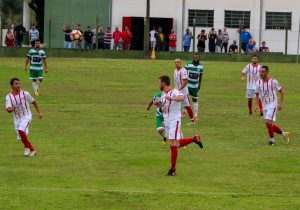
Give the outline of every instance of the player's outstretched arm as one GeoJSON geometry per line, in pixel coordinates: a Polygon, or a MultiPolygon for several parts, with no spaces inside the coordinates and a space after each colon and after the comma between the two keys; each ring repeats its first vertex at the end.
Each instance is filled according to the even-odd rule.
{"type": "Polygon", "coordinates": [[[27,66],[29,62],[29,58],[27,57],[25,60],[24,72],[25,71],[27,71],[27,66]]]}
{"type": "Polygon", "coordinates": [[[284,96],[284,92],[282,88],[279,92],[280,94],[280,99],[278,107],[279,111],[281,111],[283,107],[284,96]]]}
{"type": "Polygon", "coordinates": [[[241,81],[245,81],[245,78],[246,74],[242,72],[241,77],[241,81]]]}
{"type": "Polygon", "coordinates": [[[45,73],[49,73],[48,72],[47,62],[46,59],[43,59],[43,63],[45,68],[45,73]]]}
{"type": "Polygon", "coordinates": [[[152,100],[148,103],[147,108],[147,110],[150,111],[150,109],[153,104],[153,100],[152,100]]]}
{"type": "Polygon", "coordinates": [[[42,113],[41,115],[39,107],[36,101],[32,102],[32,103],[38,114],[40,120],[41,118],[42,120],[42,113]]]}

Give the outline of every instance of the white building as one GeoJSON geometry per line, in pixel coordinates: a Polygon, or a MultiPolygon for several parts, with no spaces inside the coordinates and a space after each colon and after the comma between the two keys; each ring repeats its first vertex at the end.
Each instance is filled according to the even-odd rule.
{"type": "MultiPolygon", "coordinates": [[[[235,0],[216,0],[212,1],[202,0],[151,0],[150,13],[150,17],[169,18],[173,18],[173,27],[178,37],[177,46],[178,51],[182,50],[182,36],[186,28],[192,29],[192,19],[195,18],[198,25],[196,28],[196,35],[199,34],[201,29],[205,29],[207,33],[213,27],[216,29],[222,29],[228,25],[230,37],[230,44],[234,39],[238,40],[239,36],[237,30],[239,24],[239,20],[242,19],[245,26],[249,26],[248,29],[251,33],[254,39],[259,43],[264,40],[272,52],[284,52],[285,46],[285,32],[283,24],[285,21],[291,29],[288,32],[288,54],[296,54],[297,50],[297,46],[300,14],[300,0],[243,0],[239,1],[235,0]]],[[[119,26],[124,26],[124,22],[123,17],[145,17],[146,9],[146,0],[112,0],[111,11],[111,19],[112,27],[119,26]]],[[[140,36],[135,33],[134,36],[140,36]]]]}

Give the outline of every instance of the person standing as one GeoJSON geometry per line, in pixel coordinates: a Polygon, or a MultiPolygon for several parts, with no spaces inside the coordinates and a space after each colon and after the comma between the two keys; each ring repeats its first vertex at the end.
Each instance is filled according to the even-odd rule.
{"type": "Polygon", "coordinates": [[[224,48],[224,52],[227,53],[228,49],[229,35],[229,33],[227,31],[227,27],[224,27],[223,34],[223,42],[221,50],[222,53],[224,48]]]}
{"type": "Polygon", "coordinates": [[[111,48],[111,40],[113,39],[113,35],[111,31],[111,27],[107,27],[104,38],[104,45],[105,49],[110,50],[111,48]]]}
{"type": "Polygon", "coordinates": [[[276,116],[277,108],[280,112],[283,108],[284,94],[283,88],[280,85],[277,80],[270,77],[269,74],[269,70],[268,66],[262,66],[260,73],[260,79],[256,83],[256,99],[257,107],[262,100],[263,115],[270,139],[269,141],[269,145],[275,145],[274,132],[279,134],[286,140],[286,144],[288,144],[290,140],[289,135],[290,133],[284,131],[278,126],[273,123],[276,121],[276,116]],[[280,95],[280,100],[278,105],[277,91],[280,95]]]}
{"type": "Polygon", "coordinates": [[[152,29],[149,33],[150,37],[150,44],[152,50],[153,48],[156,49],[157,38],[158,34],[157,35],[156,27],[153,27],[153,31],[152,29]]]}
{"type": "Polygon", "coordinates": [[[24,70],[27,71],[27,66],[30,61],[30,78],[28,79],[32,80],[32,84],[35,95],[38,96],[40,95],[40,89],[42,85],[43,77],[43,72],[45,67],[45,73],[48,73],[48,71],[46,59],[46,54],[44,50],[40,48],[40,44],[41,44],[39,40],[35,40],[35,47],[30,49],[27,55],[27,57],[25,61],[25,65],[24,70]],[[44,66],[44,68],[43,69],[43,64],[44,66]]]}
{"type": "Polygon", "coordinates": [[[68,49],[72,47],[71,33],[72,31],[69,25],[64,25],[63,30],[64,33],[65,31],[65,35],[64,48],[67,48],[68,49]]]}
{"type": "Polygon", "coordinates": [[[23,37],[26,32],[25,26],[24,28],[22,21],[18,26],[16,26],[14,30],[16,41],[15,46],[20,48],[21,46],[22,48],[23,41],[23,37]]]}
{"type": "Polygon", "coordinates": [[[12,28],[9,28],[7,31],[5,38],[5,45],[8,47],[15,47],[15,36],[12,28]]]}
{"type": "Polygon", "coordinates": [[[113,47],[114,50],[122,50],[123,41],[122,38],[122,33],[123,32],[119,31],[119,27],[115,27],[115,31],[113,33],[114,44],[113,47]]]}
{"type": "Polygon", "coordinates": [[[124,50],[130,50],[131,46],[132,33],[131,32],[127,26],[126,26],[124,31],[122,33],[123,46],[122,46],[124,50]]]}
{"type": "Polygon", "coordinates": [[[170,149],[171,153],[171,167],[166,176],[176,176],[176,165],[178,153],[178,149],[183,147],[194,142],[196,144],[201,148],[203,148],[203,145],[198,134],[191,138],[181,138],[181,129],[180,131],[181,123],[181,102],[184,101],[184,95],[179,91],[170,87],[170,78],[165,75],[159,78],[159,87],[161,91],[163,91],[160,101],[155,101],[154,104],[155,105],[162,109],[165,127],[165,131],[167,136],[169,140],[170,149]]]}
{"type": "Polygon", "coordinates": [[[191,40],[193,39],[193,36],[189,29],[186,29],[186,32],[183,36],[183,44],[184,52],[189,52],[191,44],[191,40]]]}
{"type": "Polygon", "coordinates": [[[165,36],[163,32],[161,27],[158,28],[157,44],[157,51],[165,51],[166,49],[166,43],[165,36]]]}
{"type": "Polygon", "coordinates": [[[84,35],[85,43],[85,47],[83,48],[88,49],[93,49],[92,38],[93,40],[93,32],[91,30],[90,26],[87,26],[87,30],[85,31],[83,37],[84,35]]]}
{"type": "Polygon", "coordinates": [[[209,52],[210,52],[214,53],[216,50],[216,41],[217,35],[214,28],[212,28],[208,35],[209,43],[209,52]]]}
{"type": "Polygon", "coordinates": [[[247,52],[247,49],[246,48],[249,43],[250,39],[252,39],[252,37],[251,33],[246,30],[246,28],[242,28],[241,35],[241,47],[244,52],[247,52]]]}
{"type": "Polygon", "coordinates": [[[217,53],[221,53],[221,49],[223,45],[223,38],[224,40],[223,36],[221,28],[220,30],[219,28],[217,37],[216,42],[216,51],[217,53]]]}
{"type": "Polygon", "coordinates": [[[198,50],[198,52],[203,53],[201,52],[205,52],[206,45],[205,44],[205,43],[207,39],[207,37],[205,33],[205,30],[201,30],[201,33],[197,36],[198,42],[197,46],[198,50]]]}
{"type": "Polygon", "coordinates": [[[105,33],[103,29],[103,28],[100,27],[98,33],[98,49],[105,49],[104,39],[105,35],[105,33]]]}
{"type": "Polygon", "coordinates": [[[30,108],[30,102],[34,107],[38,114],[39,119],[42,119],[42,117],[38,104],[30,94],[29,92],[23,91],[20,87],[20,80],[17,78],[12,78],[10,81],[10,85],[12,90],[6,97],[6,111],[9,113],[13,113],[14,124],[17,135],[17,139],[22,141],[24,145],[24,156],[35,156],[37,153],[36,149],[32,145],[28,138],[29,130],[29,126],[32,120],[32,114],[30,108]]]}
{"type": "Polygon", "coordinates": [[[174,34],[174,29],[172,29],[170,34],[169,35],[169,51],[172,52],[176,52],[177,42],[177,37],[175,33],[174,34]]]}
{"type": "Polygon", "coordinates": [[[32,49],[35,45],[35,41],[39,39],[39,32],[36,28],[36,25],[34,24],[32,24],[32,26],[30,30],[29,31],[29,39],[32,49]]]}
{"type": "Polygon", "coordinates": [[[80,24],[76,24],[78,25],[75,27],[75,30],[79,31],[81,35],[78,41],[77,39],[75,42],[75,48],[78,49],[82,49],[82,44],[83,32],[80,27],[81,27],[80,24]]]}

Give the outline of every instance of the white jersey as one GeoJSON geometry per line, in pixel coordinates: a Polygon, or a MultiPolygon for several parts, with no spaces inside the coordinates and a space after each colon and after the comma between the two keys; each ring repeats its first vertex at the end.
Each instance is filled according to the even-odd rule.
{"type": "Polygon", "coordinates": [[[33,103],[35,101],[33,97],[31,96],[29,92],[21,90],[19,93],[20,94],[14,95],[13,93],[9,93],[6,97],[6,109],[14,107],[16,107],[16,109],[17,110],[13,111],[14,121],[19,120],[23,118],[27,118],[31,119],[32,117],[32,116],[29,103],[33,103]]]}
{"type": "Polygon", "coordinates": [[[167,124],[168,123],[172,121],[180,121],[181,119],[181,102],[170,100],[166,99],[166,96],[169,96],[170,98],[174,98],[181,95],[182,96],[184,95],[179,91],[176,89],[171,89],[167,92],[163,92],[161,96],[162,109],[163,113],[164,120],[167,124]]]}
{"type": "Polygon", "coordinates": [[[188,74],[186,69],[182,67],[180,70],[175,69],[174,72],[174,84],[176,89],[181,91],[184,95],[188,95],[188,86],[186,83],[186,86],[182,89],[181,89],[183,84],[183,80],[188,80],[188,74]]]}
{"type": "Polygon", "coordinates": [[[255,66],[251,63],[252,64],[248,64],[243,70],[242,73],[248,74],[247,75],[247,89],[254,90],[256,89],[256,83],[258,80],[260,76],[260,70],[262,66],[258,64],[255,66]]]}
{"type": "Polygon", "coordinates": [[[153,30],[149,32],[150,36],[150,41],[156,41],[156,33],[158,33],[154,30],[153,30]]]}
{"type": "Polygon", "coordinates": [[[255,92],[260,95],[259,96],[262,102],[263,110],[272,109],[277,107],[278,103],[277,95],[277,91],[281,91],[282,89],[283,88],[279,85],[278,81],[272,78],[270,78],[266,81],[259,79],[256,83],[256,90],[255,92]]]}

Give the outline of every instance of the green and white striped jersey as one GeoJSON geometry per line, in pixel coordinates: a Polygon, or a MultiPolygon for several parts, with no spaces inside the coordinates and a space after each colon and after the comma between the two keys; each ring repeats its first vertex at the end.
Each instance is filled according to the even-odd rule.
{"type": "Polygon", "coordinates": [[[199,63],[199,65],[195,66],[192,62],[185,64],[185,68],[188,72],[188,87],[191,88],[198,88],[199,84],[200,73],[201,74],[203,74],[204,69],[203,65],[199,63]]]}
{"type": "MultiPolygon", "coordinates": [[[[155,101],[157,100],[160,101],[162,93],[163,92],[159,92],[154,95],[152,100],[155,101]]],[[[163,113],[161,109],[162,108],[157,107],[156,116],[160,116],[163,117],[163,113]]]]}
{"type": "Polygon", "coordinates": [[[30,60],[30,70],[42,71],[43,69],[43,60],[46,59],[46,55],[44,50],[43,49],[39,49],[31,48],[28,53],[27,56],[30,60]]]}

